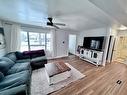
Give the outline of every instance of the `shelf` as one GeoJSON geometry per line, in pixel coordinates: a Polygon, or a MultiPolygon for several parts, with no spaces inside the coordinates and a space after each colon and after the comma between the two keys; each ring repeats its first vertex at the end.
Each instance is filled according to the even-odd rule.
{"type": "Polygon", "coordinates": [[[91,63],[97,66],[97,67],[101,64],[98,64],[95,62],[89,60],[85,58],[80,57],[81,59],[91,63]]]}
{"type": "Polygon", "coordinates": [[[82,49],[80,55],[79,56],[81,59],[91,63],[97,66],[97,67],[102,64],[102,60],[103,52],[99,51],[101,52],[93,50],[90,50],[86,49],[88,50],[82,49]]]}

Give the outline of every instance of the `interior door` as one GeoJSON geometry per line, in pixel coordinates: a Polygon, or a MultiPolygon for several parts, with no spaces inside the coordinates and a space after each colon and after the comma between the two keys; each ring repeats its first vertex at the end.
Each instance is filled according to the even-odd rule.
{"type": "Polygon", "coordinates": [[[122,63],[127,63],[127,36],[119,36],[116,43],[115,47],[114,56],[114,61],[116,61],[122,63]]]}
{"type": "Polygon", "coordinates": [[[76,35],[74,35],[70,34],[69,37],[69,53],[74,54],[76,54],[76,35]]]}

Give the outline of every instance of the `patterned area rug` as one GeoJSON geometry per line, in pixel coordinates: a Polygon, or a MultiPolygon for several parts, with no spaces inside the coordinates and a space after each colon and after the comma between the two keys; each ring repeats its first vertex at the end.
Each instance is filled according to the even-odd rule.
{"type": "Polygon", "coordinates": [[[69,77],[69,78],[65,80],[50,86],[47,79],[46,75],[45,68],[43,68],[33,71],[32,75],[31,90],[31,95],[46,95],[56,91],[66,86],[71,83],[76,81],[85,77],[86,76],[81,73],[76,69],[69,64],[67,63],[65,64],[71,68],[71,77],[69,77]]]}

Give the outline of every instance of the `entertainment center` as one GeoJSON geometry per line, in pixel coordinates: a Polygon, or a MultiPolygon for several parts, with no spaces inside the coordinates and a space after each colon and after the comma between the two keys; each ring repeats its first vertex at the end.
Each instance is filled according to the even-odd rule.
{"type": "Polygon", "coordinates": [[[103,52],[93,50],[85,49],[81,49],[80,52],[80,58],[89,62],[97,66],[102,64],[102,62],[103,52]]]}
{"type": "Polygon", "coordinates": [[[81,47],[79,54],[80,52],[79,56],[80,58],[93,64],[97,66],[102,65],[103,54],[104,40],[105,37],[103,36],[99,37],[84,37],[83,45],[82,48],[81,47]]]}

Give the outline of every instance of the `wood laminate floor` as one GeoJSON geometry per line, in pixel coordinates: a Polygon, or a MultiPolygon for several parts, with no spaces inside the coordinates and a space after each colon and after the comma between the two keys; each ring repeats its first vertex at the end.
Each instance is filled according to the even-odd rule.
{"type": "Polygon", "coordinates": [[[55,92],[50,94],[51,95],[127,95],[127,65],[123,64],[111,63],[113,64],[108,64],[104,67],[96,67],[96,66],[82,60],[75,56],[71,55],[71,56],[64,58],[56,59],[48,61],[51,62],[61,61],[68,62],[70,64],[75,68],[79,70],[80,72],[86,75],[86,77],[82,79],[68,85],[68,86],[61,89],[55,92]],[[119,80],[122,81],[121,84],[115,83],[119,80]]]}

